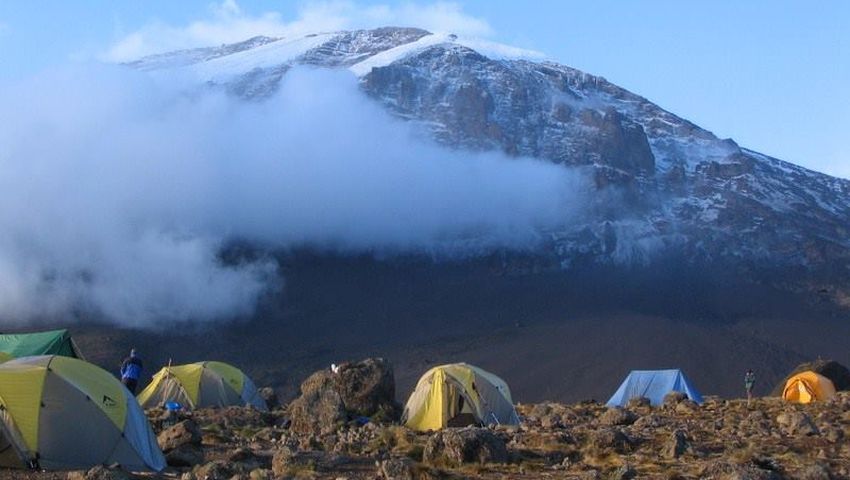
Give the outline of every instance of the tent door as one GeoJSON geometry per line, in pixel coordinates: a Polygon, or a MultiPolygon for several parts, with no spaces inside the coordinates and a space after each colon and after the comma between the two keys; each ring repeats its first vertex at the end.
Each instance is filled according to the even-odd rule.
{"type": "Polygon", "coordinates": [[[464,389],[453,381],[447,379],[446,384],[446,391],[447,401],[445,406],[446,410],[447,427],[462,427],[480,423],[475,414],[475,409],[473,404],[464,389]]]}
{"type": "Polygon", "coordinates": [[[8,432],[7,427],[7,423],[10,419],[8,413],[4,408],[0,408],[0,467],[23,468],[26,466],[22,459],[25,456],[19,451],[8,432]]]}

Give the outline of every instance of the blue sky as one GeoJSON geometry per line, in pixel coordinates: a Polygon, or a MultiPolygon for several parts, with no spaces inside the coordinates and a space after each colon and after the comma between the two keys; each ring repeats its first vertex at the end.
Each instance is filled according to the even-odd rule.
{"type": "Polygon", "coordinates": [[[83,1],[44,0],[37,2],[2,0],[0,4],[0,82],[17,80],[61,63],[92,60],[118,60],[153,51],[222,43],[267,30],[272,32],[364,27],[386,24],[420,25],[430,29],[452,30],[546,53],[548,58],[604,77],[724,137],[731,137],[743,146],[834,175],[850,178],[850,2],[842,1],[646,1],[549,1],[503,2],[476,0],[447,3],[372,1],[292,2],[248,0],[215,2],[209,0],[83,1]]]}

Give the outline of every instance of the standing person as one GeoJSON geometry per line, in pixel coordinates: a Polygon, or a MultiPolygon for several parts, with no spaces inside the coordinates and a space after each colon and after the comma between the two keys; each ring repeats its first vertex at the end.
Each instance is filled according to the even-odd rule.
{"type": "Polygon", "coordinates": [[[142,361],[138,355],[136,349],[132,348],[129,355],[122,363],[120,371],[121,377],[121,381],[131,393],[135,395],[137,386],[143,367],[142,361]]]}
{"type": "Polygon", "coordinates": [[[755,382],[755,375],[753,370],[749,369],[746,373],[744,379],[744,384],[747,396],[747,405],[749,406],[753,396],[752,392],[755,382]]]}

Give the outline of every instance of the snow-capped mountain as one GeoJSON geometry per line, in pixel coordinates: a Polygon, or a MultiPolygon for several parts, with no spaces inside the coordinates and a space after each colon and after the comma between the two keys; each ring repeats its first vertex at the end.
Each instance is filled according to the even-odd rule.
{"type": "MultiPolygon", "coordinates": [[[[208,84],[246,98],[261,99],[273,93],[285,73],[295,64],[348,69],[358,77],[363,91],[400,118],[421,123],[441,143],[452,148],[502,151],[508,154],[535,157],[588,170],[599,193],[585,220],[560,231],[544,232],[551,241],[534,268],[567,268],[580,262],[650,265],[657,256],[674,253],[694,262],[727,264],[735,268],[732,273],[792,290],[817,291],[837,302],[850,305],[850,181],[824,175],[741,147],[729,139],[723,139],[600,77],[541,59],[538,54],[502,45],[411,28],[380,29],[316,34],[297,38],[256,37],[236,44],[153,55],[128,64],[142,70],[181,69],[208,84]]],[[[522,267],[506,264],[507,271],[527,269],[526,261],[522,267]]]]}

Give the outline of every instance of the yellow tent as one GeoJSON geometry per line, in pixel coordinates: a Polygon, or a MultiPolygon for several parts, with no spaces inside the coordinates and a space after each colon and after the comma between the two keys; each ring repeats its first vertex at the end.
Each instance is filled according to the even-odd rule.
{"type": "Polygon", "coordinates": [[[783,399],[787,401],[802,403],[809,403],[813,401],[821,401],[829,399],[834,396],[836,391],[833,383],[827,378],[812,371],[806,371],[795,375],[788,379],[783,390],[783,399]]]}
{"type": "Polygon", "coordinates": [[[261,410],[267,410],[266,404],[252,381],[239,369],[223,362],[207,361],[190,364],[165,367],[153,376],[152,381],[137,397],[139,404],[144,408],[151,408],[161,406],[168,402],[174,401],[189,409],[209,407],[221,407],[235,405],[249,405],[261,410]]]}
{"type": "Polygon", "coordinates": [[[457,363],[438,366],[431,369],[422,376],[406,404],[402,417],[402,423],[415,430],[424,431],[441,429],[447,426],[461,426],[465,424],[499,424],[518,425],[519,421],[508,386],[501,378],[480,368],[464,363],[457,363]]]}
{"type": "Polygon", "coordinates": [[[31,356],[0,363],[0,467],[37,468],[52,470],[87,469],[97,465],[118,463],[127,469],[137,471],[159,471],[166,467],[166,463],[145,415],[129,391],[109,373],[85,361],[64,356],[53,355],[49,356],[31,356]]]}

